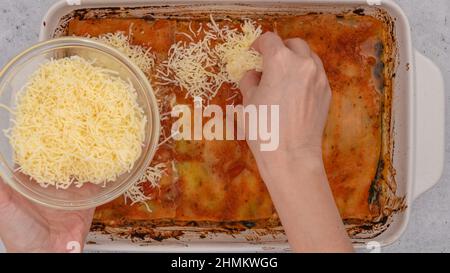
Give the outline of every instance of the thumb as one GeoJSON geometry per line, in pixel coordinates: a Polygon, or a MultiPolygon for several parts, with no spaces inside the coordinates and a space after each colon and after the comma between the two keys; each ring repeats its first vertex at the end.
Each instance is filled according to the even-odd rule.
{"type": "Polygon", "coordinates": [[[6,184],[2,178],[0,178],[0,209],[3,207],[7,206],[11,199],[11,188],[6,184]]]}
{"type": "Polygon", "coordinates": [[[244,100],[249,100],[247,99],[251,97],[253,90],[258,86],[261,79],[261,73],[254,70],[253,70],[246,72],[246,73],[239,83],[239,88],[241,91],[244,100]]]}

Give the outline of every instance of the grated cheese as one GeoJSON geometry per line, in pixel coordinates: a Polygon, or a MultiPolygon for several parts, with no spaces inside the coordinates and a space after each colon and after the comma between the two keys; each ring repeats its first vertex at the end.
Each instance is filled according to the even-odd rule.
{"type": "Polygon", "coordinates": [[[260,26],[256,27],[255,23],[247,19],[241,26],[241,31],[234,29],[227,29],[227,28],[219,30],[223,38],[224,42],[217,45],[215,49],[216,54],[219,56],[220,64],[225,66],[221,69],[225,70],[228,82],[236,84],[240,81],[246,72],[251,70],[262,71],[262,57],[258,52],[251,48],[251,46],[256,39],[263,33],[260,26]]]}
{"type": "Polygon", "coordinates": [[[262,58],[259,53],[251,48],[252,43],[261,35],[262,31],[260,26],[256,26],[255,22],[246,19],[239,29],[235,28],[231,29],[227,26],[219,27],[211,15],[211,21],[203,29],[203,25],[195,32],[189,24],[189,33],[177,33],[188,37],[192,41],[188,43],[179,42],[173,45],[169,51],[169,58],[157,70],[157,77],[160,85],[167,85],[172,84],[180,87],[186,92],[186,96],[191,98],[200,97],[208,101],[215,97],[223,83],[233,83],[237,88],[237,84],[246,72],[253,69],[260,71],[262,70],[262,58]],[[197,42],[193,42],[200,32],[204,32],[204,38],[197,42]],[[217,44],[215,47],[212,46],[213,42],[217,44]]]}
{"type": "Polygon", "coordinates": [[[132,32],[131,34],[131,30],[129,36],[126,36],[123,32],[109,33],[98,36],[100,37],[96,37],[90,38],[103,43],[113,47],[125,55],[145,73],[149,73],[155,64],[155,55],[151,53],[151,48],[146,48],[139,45],[132,45],[131,42],[132,32]]]}
{"type": "Polygon", "coordinates": [[[149,212],[153,212],[149,206],[146,201],[152,200],[152,196],[146,196],[143,190],[144,183],[149,183],[152,188],[156,188],[159,187],[159,183],[161,179],[167,168],[165,163],[161,163],[154,166],[149,166],[145,172],[139,180],[130,187],[124,195],[124,201],[127,205],[127,199],[131,200],[131,205],[138,203],[144,204],[149,212]]]}
{"type": "MultiPolygon", "coordinates": [[[[153,68],[155,63],[155,55],[151,53],[151,48],[145,49],[144,47],[137,45],[132,45],[131,42],[132,33],[130,26],[130,31],[127,37],[123,32],[109,33],[101,35],[97,38],[91,38],[104,43],[115,48],[129,57],[130,60],[140,68],[143,72],[148,74],[153,68]]],[[[146,201],[151,199],[151,197],[146,196],[143,191],[143,187],[145,183],[150,183],[151,187],[156,187],[158,184],[163,174],[165,167],[160,164],[156,166],[148,166],[145,171],[144,175],[131,186],[124,194],[125,204],[129,198],[131,201],[131,206],[137,203],[141,203],[145,205],[147,210],[151,212],[151,210],[146,201]]],[[[160,112],[163,104],[160,97],[156,96],[157,98],[160,112]]],[[[154,95],[158,95],[156,91],[154,95]]]]}
{"type": "Polygon", "coordinates": [[[123,173],[130,171],[142,152],[142,144],[145,138],[146,116],[137,103],[137,94],[132,85],[118,77],[116,73],[99,67],[78,56],[73,56],[61,59],[49,61],[41,66],[30,78],[26,86],[18,93],[16,110],[14,109],[14,124],[7,134],[14,151],[15,159],[21,172],[33,178],[42,186],[46,187],[50,185],[65,189],[74,184],[80,188],[84,183],[103,184],[114,180],[123,173]]]}
{"type": "Polygon", "coordinates": [[[147,181],[151,183],[152,187],[157,187],[159,186],[159,182],[166,170],[166,164],[164,163],[160,163],[154,166],[150,166],[144,173],[139,180],[139,182],[143,182],[147,181]]]}
{"type": "MultiPolygon", "coordinates": [[[[196,43],[192,42],[188,44],[180,42],[173,44],[169,51],[169,58],[161,64],[162,68],[158,69],[157,77],[161,80],[158,84],[163,85],[173,84],[183,89],[186,93],[186,97],[201,97],[208,100],[214,97],[217,93],[222,84],[226,81],[225,77],[220,73],[216,73],[217,60],[210,48],[210,42],[213,37],[207,35],[204,39],[196,43]]],[[[186,33],[184,35],[190,35],[186,33]]]]}

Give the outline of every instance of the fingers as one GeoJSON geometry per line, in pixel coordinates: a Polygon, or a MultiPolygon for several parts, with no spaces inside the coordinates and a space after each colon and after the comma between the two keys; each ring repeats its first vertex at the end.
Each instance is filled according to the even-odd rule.
{"type": "Polygon", "coordinates": [[[284,48],[285,48],[285,46],[281,38],[276,34],[272,32],[267,32],[263,34],[253,43],[252,47],[257,51],[262,54],[264,58],[267,57],[273,56],[278,51],[284,48]]]}
{"type": "Polygon", "coordinates": [[[11,190],[9,186],[0,178],[0,212],[2,208],[7,206],[9,204],[11,197],[11,190]]]}
{"type": "Polygon", "coordinates": [[[311,50],[308,44],[303,40],[299,38],[295,38],[291,39],[287,39],[284,43],[288,48],[299,56],[307,58],[307,57],[311,57],[311,50]]]}
{"type": "Polygon", "coordinates": [[[323,63],[319,56],[316,53],[312,52],[311,51],[311,56],[313,60],[314,60],[318,67],[322,68],[323,70],[324,68],[323,63]]]}
{"type": "Polygon", "coordinates": [[[314,61],[319,69],[323,73],[318,73],[318,75],[322,75],[325,78],[326,82],[326,92],[328,100],[328,105],[332,95],[331,87],[329,83],[323,63],[319,56],[316,53],[312,52],[311,56],[314,61]]]}
{"type": "MultiPolygon", "coordinates": [[[[259,52],[263,57],[264,66],[263,70],[267,71],[267,67],[273,63],[272,59],[276,54],[280,50],[285,49],[285,45],[279,36],[272,32],[267,32],[262,35],[253,43],[252,48],[259,52]]],[[[248,71],[241,80],[239,84],[239,88],[241,89],[244,100],[245,101],[250,97],[252,92],[260,83],[262,74],[258,72],[254,71],[248,71]]]]}
{"type": "Polygon", "coordinates": [[[253,71],[246,74],[240,83],[240,87],[244,100],[250,97],[250,93],[261,83],[266,84],[272,83],[283,79],[283,73],[287,73],[290,62],[297,57],[310,61],[311,65],[316,64],[315,68],[319,68],[324,71],[323,65],[320,59],[311,49],[307,42],[299,38],[288,39],[284,41],[276,34],[272,32],[267,32],[262,35],[253,43],[252,47],[262,55],[263,59],[263,74],[260,74],[253,71]]]}
{"type": "Polygon", "coordinates": [[[275,55],[276,52],[286,47],[298,55],[302,57],[310,57],[312,52],[307,42],[300,38],[296,38],[288,39],[284,41],[276,34],[272,32],[266,32],[257,39],[252,46],[255,50],[259,52],[265,57],[269,57],[275,55]]]}
{"type": "Polygon", "coordinates": [[[258,86],[261,78],[261,73],[253,70],[252,71],[248,71],[241,80],[239,84],[239,87],[241,91],[244,98],[246,98],[250,97],[251,91],[258,86]]]}

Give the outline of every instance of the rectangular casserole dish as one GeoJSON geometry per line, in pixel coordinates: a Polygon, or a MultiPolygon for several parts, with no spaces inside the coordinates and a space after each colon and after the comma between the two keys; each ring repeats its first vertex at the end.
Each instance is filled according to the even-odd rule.
{"type": "MultiPolygon", "coordinates": [[[[387,245],[397,240],[405,228],[409,217],[411,205],[415,198],[438,181],[443,169],[444,135],[444,93],[442,76],[439,70],[432,62],[413,50],[411,43],[410,30],[407,19],[399,7],[391,1],[230,1],[189,1],[189,3],[181,1],[103,1],[87,0],[85,1],[62,1],[53,6],[44,19],[40,36],[41,41],[52,38],[61,30],[73,11],[81,9],[113,8],[127,8],[136,7],[130,11],[134,17],[144,17],[148,11],[155,7],[175,10],[187,7],[205,11],[236,10],[250,12],[264,12],[294,9],[300,13],[319,12],[339,13],[350,10],[363,10],[367,14],[374,14],[381,9],[391,17],[394,23],[394,38],[397,49],[393,87],[392,114],[393,162],[397,184],[397,194],[406,198],[406,208],[403,212],[395,214],[388,229],[374,239],[354,239],[355,246],[364,246],[369,240],[375,240],[382,245],[387,245]]],[[[285,236],[281,233],[265,232],[247,230],[236,234],[212,233],[199,240],[195,232],[186,232],[179,238],[150,243],[137,240],[136,242],[116,236],[94,232],[90,234],[87,250],[112,251],[263,251],[285,251],[289,249],[285,236]]],[[[171,231],[170,226],[157,230],[162,234],[166,231],[171,231]]]]}

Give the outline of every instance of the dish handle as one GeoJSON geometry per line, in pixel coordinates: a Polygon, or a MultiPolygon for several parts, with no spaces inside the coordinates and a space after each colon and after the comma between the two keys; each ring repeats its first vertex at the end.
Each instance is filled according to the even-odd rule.
{"type": "Polygon", "coordinates": [[[416,143],[415,164],[415,180],[413,194],[414,199],[434,186],[440,179],[443,172],[445,147],[445,93],[443,76],[439,68],[429,59],[416,50],[415,52],[415,81],[416,92],[415,105],[416,109],[415,124],[416,143]]]}

